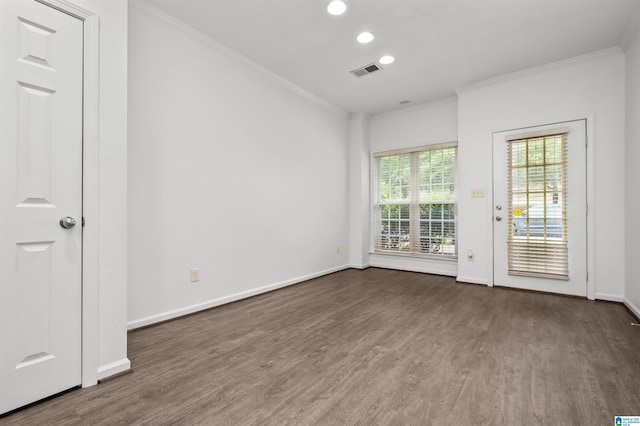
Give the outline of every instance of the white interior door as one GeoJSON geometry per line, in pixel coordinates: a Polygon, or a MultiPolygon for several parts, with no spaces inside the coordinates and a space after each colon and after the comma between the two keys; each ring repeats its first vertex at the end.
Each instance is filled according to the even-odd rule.
{"type": "Polygon", "coordinates": [[[586,119],[551,125],[493,133],[493,184],[494,284],[504,286],[541,291],[583,296],[587,295],[586,148],[586,119]]]}
{"type": "Polygon", "coordinates": [[[82,154],[83,38],[83,23],[78,19],[32,0],[0,0],[0,321],[0,414],[78,385],[81,381],[82,154]],[[61,221],[64,217],[75,218],[78,226],[71,227],[73,220],[61,221]]]}

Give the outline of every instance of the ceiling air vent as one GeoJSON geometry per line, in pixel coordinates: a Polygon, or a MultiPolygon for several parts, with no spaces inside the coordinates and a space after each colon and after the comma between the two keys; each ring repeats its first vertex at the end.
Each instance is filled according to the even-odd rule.
{"type": "Polygon", "coordinates": [[[361,77],[372,73],[383,69],[378,65],[379,64],[373,63],[368,65],[367,65],[351,71],[350,72],[357,77],[361,77]]]}

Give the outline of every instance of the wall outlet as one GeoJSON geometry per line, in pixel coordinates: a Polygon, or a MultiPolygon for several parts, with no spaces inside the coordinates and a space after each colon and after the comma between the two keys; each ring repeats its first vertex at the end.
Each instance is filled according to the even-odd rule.
{"type": "Polygon", "coordinates": [[[341,252],[341,247],[342,246],[338,245],[336,247],[336,254],[340,254],[341,252]]]}
{"type": "Polygon", "coordinates": [[[469,249],[467,252],[467,260],[469,261],[473,261],[474,259],[474,253],[473,251],[469,249]]]}
{"type": "Polygon", "coordinates": [[[191,270],[191,282],[199,282],[200,280],[200,269],[198,268],[194,268],[192,269],[191,270]]]}

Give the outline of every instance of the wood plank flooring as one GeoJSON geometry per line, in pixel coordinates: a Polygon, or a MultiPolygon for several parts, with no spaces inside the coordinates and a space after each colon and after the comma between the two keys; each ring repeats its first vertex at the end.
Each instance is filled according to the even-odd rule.
{"type": "Polygon", "coordinates": [[[363,271],[348,270],[128,334],[129,354],[135,372],[87,389],[78,389],[0,419],[0,424],[17,425],[357,425],[611,425],[614,415],[640,415],[640,328],[629,325],[635,320],[622,305],[574,298],[458,283],[452,278],[371,268],[363,271]]]}

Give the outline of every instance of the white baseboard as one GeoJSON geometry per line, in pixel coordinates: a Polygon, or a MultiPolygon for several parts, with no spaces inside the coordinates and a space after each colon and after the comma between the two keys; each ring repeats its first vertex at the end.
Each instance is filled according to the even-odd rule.
{"type": "Polygon", "coordinates": [[[638,319],[640,319],[640,308],[634,304],[630,301],[625,299],[623,302],[627,308],[633,312],[638,319]]]}
{"type": "Polygon", "coordinates": [[[470,277],[459,276],[455,278],[457,282],[469,283],[473,284],[488,285],[488,283],[487,279],[485,279],[470,277]]]}
{"type": "Polygon", "coordinates": [[[454,260],[446,259],[424,258],[416,258],[399,255],[372,253],[370,256],[370,266],[380,268],[405,271],[455,277],[457,273],[457,262],[454,260]]]}
{"type": "Polygon", "coordinates": [[[595,295],[595,299],[598,300],[602,300],[616,302],[624,302],[624,297],[619,295],[610,294],[602,293],[596,293],[595,295]]]}
{"type": "Polygon", "coordinates": [[[319,277],[350,268],[350,265],[344,265],[334,268],[280,282],[238,293],[173,310],[143,318],[131,321],[127,323],[127,329],[131,330],[193,313],[211,308],[236,301],[264,293],[319,277]]]}
{"type": "Polygon", "coordinates": [[[363,270],[368,268],[372,266],[369,264],[351,264],[347,266],[350,268],[363,270]]]}
{"type": "Polygon", "coordinates": [[[131,361],[127,358],[122,359],[99,367],[97,377],[99,381],[110,376],[129,370],[131,367],[131,361]]]}
{"type": "Polygon", "coordinates": [[[382,263],[372,262],[371,267],[403,271],[414,272],[420,273],[437,275],[444,276],[456,276],[453,272],[448,270],[429,267],[418,267],[406,265],[397,265],[382,263]]]}

